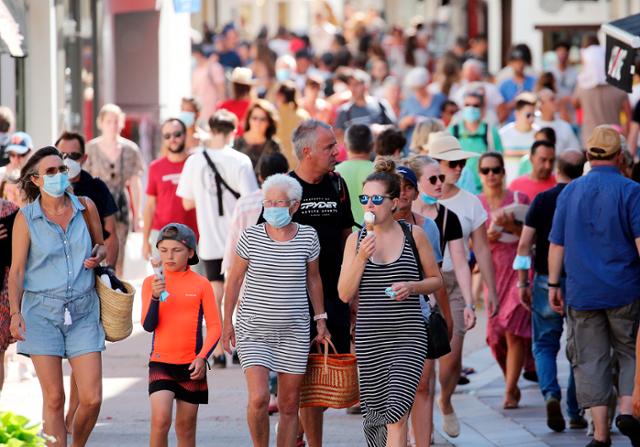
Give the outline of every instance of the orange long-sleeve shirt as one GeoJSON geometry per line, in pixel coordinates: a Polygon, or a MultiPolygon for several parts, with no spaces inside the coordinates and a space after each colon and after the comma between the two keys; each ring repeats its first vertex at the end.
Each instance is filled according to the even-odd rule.
{"type": "Polygon", "coordinates": [[[154,332],[150,359],[154,361],[173,364],[189,364],[197,357],[208,358],[221,337],[221,322],[212,287],[207,279],[187,268],[184,272],[165,272],[166,291],[170,294],[165,302],[152,301],[152,288],[153,274],[144,280],[142,290],[142,322],[146,330],[154,332]],[[206,336],[203,340],[202,329],[203,317],[206,322],[206,336]]]}

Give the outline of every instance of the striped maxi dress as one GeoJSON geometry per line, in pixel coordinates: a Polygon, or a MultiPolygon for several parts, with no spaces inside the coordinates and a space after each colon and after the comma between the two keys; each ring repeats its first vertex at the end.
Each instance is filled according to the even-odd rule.
{"type": "Polygon", "coordinates": [[[401,255],[394,262],[387,264],[377,264],[368,259],[360,284],[355,346],[358,360],[361,401],[364,417],[364,433],[368,447],[385,447],[387,439],[387,430],[386,425],[396,423],[411,410],[422,373],[427,353],[427,333],[422,314],[418,295],[413,295],[402,301],[391,300],[385,293],[385,289],[395,282],[419,281],[419,272],[410,243],[405,238],[401,255]]]}

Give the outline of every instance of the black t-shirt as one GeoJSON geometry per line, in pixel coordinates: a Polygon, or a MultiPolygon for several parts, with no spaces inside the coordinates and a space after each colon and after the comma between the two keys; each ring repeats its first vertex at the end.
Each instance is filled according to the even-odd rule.
{"type": "Polygon", "coordinates": [[[632,116],[632,120],[635,122],[640,123],[640,101],[638,101],[635,106],[633,112],[632,116]]]}
{"type": "Polygon", "coordinates": [[[435,222],[440,232],[441,239],[440,239],[442,255],[444,256],[444,248],[447,242],[463,238],[463,234],[460,222],[458,216],[451,210],[442,205],[437,205],[438,213],[435,219],[435,222]],[[446,211],[446,228],[443,229],[445,216],[446,211]]]}
{"type": "Polygon", "coordinates": [[[534,261],[534,268],[536,273],[542,275],[548,275],[548,261],[549,243],[548,239],[551,231],[554,214],[558,197],[567,184],[560,183],[549,190],[539,193],[534,199],[530,206],[525,219],[525,225],[535,229],[536,230],[535,241],[536,251],[534,261]]]}
{"type": "Polygon", "coordinates": [[[104,219],[116,213],[117,209],[116,203],[107,186],[101,179],[92,177],[88,172],[82,170],[78,182],[72,183],[75,196],[84,196],[89,198],[95,203],[97,210],[102,222],[104,238],[109,237],[109,233],[104,230],[104,219]]]}

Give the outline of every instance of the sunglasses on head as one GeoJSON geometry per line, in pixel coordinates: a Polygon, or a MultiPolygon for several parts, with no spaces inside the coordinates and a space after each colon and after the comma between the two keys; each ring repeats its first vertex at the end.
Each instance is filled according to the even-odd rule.
{"type": "Polygon", "coordinates": [[[79,161],[83,156],[83,154],[76,152],[73,152],[69,153],[63,153],[62,158],[65,159],[70,159],[75,161],[79,161]]]}
{"type": "Polygon", "coordinates": [[[463,168],[466,166],[466,159],[461,159],[463,160],[454,160],[448,161],[448,164],[449,168],[454,169],[458,167],[463,168]]]}
{"type": "Polygon", "coordinates": [[[372,201],[374,205],[381,205],[383,202],[385,198],[392,198],[389,196],[381,195],[375,194],[377,195],[370,195],[372,196],[362,194],[358,196],[359,200],[362,205],[367,205],[370,199],[372,201]]]}
{"type": "Polygon", "coordinates": [[[491,171],[494,175],[498,175],[503,173],[503,168],[499,166],[495,167],[483,167],[479,169],[479,170],[482,175],[488,175],[491,171]]]}
{"type": "Polygon", "coordinates": [[[429,177],[428,180],[432,185],[435,185],[436,184],[438,180],[442,183],[444,183],[445,179],[445,175],[443,174],[439,174],[441,175],[434,175],[429,177]]]}
{"type": "Polygon", "coordinates": [[[167,133],[163,134],[163,138],[166,140],[167,140],[173,137],[174,138],[178,138],[182,137],[183,133],[182,131],[176,131],[172,133],[167,133]]]}

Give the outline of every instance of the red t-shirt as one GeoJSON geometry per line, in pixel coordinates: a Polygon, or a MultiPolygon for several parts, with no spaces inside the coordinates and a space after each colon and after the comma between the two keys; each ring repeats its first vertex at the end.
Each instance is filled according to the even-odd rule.
{"type": "Polygon", "coordinates": [[[195,209],[188,211],[184,209],[181,198],[176,195],[177,188],[185,161],[177,163],[169,161],[167,157],[162,158],[154,161],[149,165],[148,180],[146,194],[156,198],[156,207],[152,222],[152,229],[159,230],[167,224],[173,222],[185,224],[196,233],[196,238],[199,237],[198,233],[195,209]]]}
{"type": "Polygon", "coordinates": [[[555,176],[551,175],[549,179],[541,181],[535,180],[532,179],[528,173],[515,179],[510,184],[508,189],[512,191],[518,191],[526,194],[530,202],[532,202],[536,195],[553,187],[557,184],[555,176]]]}
{"type": "Polygon", "coordinates": [[[244,124],[246,113],[250,104],[250,100],[239,100],[232,99],[222,102],[218,105],[218,109],[225,109],[235,114],[238,119],[238,126],[237,135],[242,136],[244,129],[244,124]]]}

